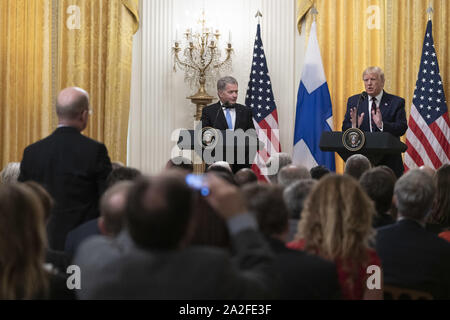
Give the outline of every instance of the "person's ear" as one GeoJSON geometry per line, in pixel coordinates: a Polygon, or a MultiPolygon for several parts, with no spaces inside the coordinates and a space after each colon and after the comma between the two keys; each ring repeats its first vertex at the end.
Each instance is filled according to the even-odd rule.
{"type": "Polygon", "coordinates": [[[98,219],[97,224],[101,234],[106,236],[107,234],[107,232],[105,226],[104,218],[101,215],[98,219]]]}

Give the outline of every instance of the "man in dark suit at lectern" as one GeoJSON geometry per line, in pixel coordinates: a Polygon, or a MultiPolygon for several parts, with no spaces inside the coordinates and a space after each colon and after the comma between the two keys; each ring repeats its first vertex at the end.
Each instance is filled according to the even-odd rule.
{"type": "MultiPolygon", "coordinates": [[[[384,74],[381,68],[377,67],[370,67],[363,71],[364,86],[366,91],[361,94],[355,95],[348,99],[346,114],[342,126],[342,131],[352,128],[358,128],[366,132],[387,132],[399,138],[404,135],[407,129],[407,123],[405,109],[405,101],[403,98],[389,94],[383,90],[385,82],[384,74]]],[[[403,174],[404,170],[401,154],[396,155],[385,155],[377,165],[388,165],[396,174],[398,178],[403,174]]]]}
{"type": "Polygon", "coordinates": [[[21,163],[19,181],[34,180],[46,188],[55,201],[55,205],[50,215],[47,225],[48,240],[50,248],[56,250],[63,250],[67,233],[79,225],[87,221],[99,217],[98,200],[106,187],[106,179],[111,170],[111,162],[104,144],[93,140],[81,134],[87,125],[89,117],[89,94],[81,88],[72,87],[62,90],[58,96],[56,107],[58,118],[58,128],[49,136],[27,147],[24,151],[23,158],[21,163]]]}
{"type": "MultiPolygon", "coordinates": [[[[253,119],[252,111],[249,107],[236,103],[238,96],[238,83],[236,79],[229,76],[218,79],[217,86],[219,102],[205,107],[202,111],[202,115],[201,119],[202,123],[202,127],[212,127],[219,130],[232,130],[241,129],[245,132],[249,129],[255,129],[253,119]]],[[[232,168],[234,174],[241,168],[250,167],[248,163],[244,164],[233,164],[232,168]]]]}

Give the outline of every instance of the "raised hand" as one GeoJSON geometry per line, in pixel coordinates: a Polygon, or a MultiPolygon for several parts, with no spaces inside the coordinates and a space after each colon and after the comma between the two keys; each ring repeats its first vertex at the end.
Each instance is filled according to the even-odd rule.
{"type": "Polygon", "coordinates": [[[382,119],[382,115],[378,106],[376,109],[372,109],[371,112],[372,118],[378,128],[381,129],[382,127],[383,122],[382,119]]]}
{"type": "Polygon", "coordinates": [[[358,118],[358,116],[356,114],[357,111],[356,108],[351,108],[350,111],[350,116],[351,120],[352,128],[360,127],[364,117],[364,113],[361,113],[358,118]],[[358,121],[358,125],[356,125],[356,121],[358,121]]]}

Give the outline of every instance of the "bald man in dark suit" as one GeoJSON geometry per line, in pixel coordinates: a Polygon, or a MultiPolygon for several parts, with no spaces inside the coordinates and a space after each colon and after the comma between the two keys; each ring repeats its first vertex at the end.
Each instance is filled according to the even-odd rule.
{"type": "Polygon", "coordinates": [[[89,220],[94,219],[99,216],[98,201],[106,186],[106,179],[111,170],[111,162],[104,144],[93,140],[81,134],[87,125],[89,117],[89,94],[81,88],[71,87],[61,91],[57,99],[56,110],[58,118],[58,128],[49,136],[27,147],[24,151],[20,172],[19,181],[33,180],[43,185],[55,200],[55,204],[48,221],[47,228],[49,247],[55,250],[63,250],[67,233],[79,225],[89,220]]]}

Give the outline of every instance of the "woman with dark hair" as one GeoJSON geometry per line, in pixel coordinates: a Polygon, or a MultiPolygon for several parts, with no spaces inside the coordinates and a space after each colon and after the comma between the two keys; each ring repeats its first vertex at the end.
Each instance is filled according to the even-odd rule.
{"type": "Polygon", "coordinates": [[[382,299],[382,289],[368,289],[366,283],[368,276],[367,270],[368,266],[375,265],[381,267],[381,262],[375,251],[368,245],[373,237],[372,219],[375,213],[373,203],[362,189],[357,181],[349,176],[329,175],[320,179],[307,198],[302,214],[296,239],[288,244],[288,248],[303,250],[321,257],[335,263],[337,268],[339,281],[344,299],[382,299]]]}
{"type": "Polygon", "coordinates": [[[433,229],[438,231],[440,237],[450,241],[450,164],[444,164],[441,168],[437,170],[434,179],[435,184],[437,192],[434,200],[432,209],[430,214],[427,219],[427,223],[429,228],[433,229]]]}
{"type": "Polygon", "coordinates": [[[45,269],[46,235],[44,220],[44,211],[43,206],[35,192],[29,187],[23,184],[0,185],[0,299],[62,299],[71,297],[66,286],[64,278],[60,278],[45,269]]]}

